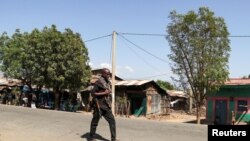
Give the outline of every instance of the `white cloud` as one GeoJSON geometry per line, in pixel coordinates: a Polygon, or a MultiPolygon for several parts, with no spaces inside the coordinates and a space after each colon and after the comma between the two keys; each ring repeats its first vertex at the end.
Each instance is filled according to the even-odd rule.
{"type": "Polygon", "coordinates": [[[101,63],[100,66],[102,68],[106,68],[111,69],[111,65],[108,63],[101,63]]]}
{"type": "Polygon", "coordinates": [[[125,66],[124,68],[130,72],[134,72],[134,69],[133,68],[129,66],[125,66]]]}
{"type": "MultiPolygon", "coordinates": [[[[127,65],[126,66],[122,66],[118,65],[116,67],[116,75],[121,76],[125,76],[130,75],[130,74],[135,72],[135,71],[132,67],[127,65]]],[[[108,63],[104,62],[98,65],[93,65],[93,63],[91,63],[91,67],[94,69],[106,68],[110,69],[111,72],[112,70],[112,65],[108,63]]]]}

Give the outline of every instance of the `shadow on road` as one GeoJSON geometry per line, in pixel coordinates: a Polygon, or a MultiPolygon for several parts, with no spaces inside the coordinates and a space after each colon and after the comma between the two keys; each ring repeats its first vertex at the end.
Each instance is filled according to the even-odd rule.
{"type": "MultiPolygon", "coordinates": [[[[110,140],[106,139],[100,135],[99,134],[95,134],[95,137],[94,138],[101,141],[108,141],[110,140]]],[[[81,135],[81,138],[86,138],[87,140],[88,141],[90,140],[90,134],[88,133],[84,133],[86,134],[81,135]]]]}
{"type": "MultiPolygon", "coordinates": [[[[200,122],[200,124],[204,124],[208,125],[209,124],[205,119],[201,119],[200,122]]],[[[189,121],[185,122],[185,123],[189,123],[196,124],[198,122],[196,120],[193,120],[189,121]]]]}

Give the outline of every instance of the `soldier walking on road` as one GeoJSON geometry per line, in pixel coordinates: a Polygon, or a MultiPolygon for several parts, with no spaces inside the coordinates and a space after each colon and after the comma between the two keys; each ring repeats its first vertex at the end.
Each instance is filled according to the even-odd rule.
{"type": "Polygon", "coordinates": [[[91,141],[95,141],[94,136],[95,135],[97,126],[99,121],[102,116],[106,119],[109,124],[109,126],[111,134],[111,141],[118,141],[116,138],[116,125],[114,115],[112,114],[111,107],[111,97],[110,99],[111,88],[109,79],[111,74],[109,70],[110,69],[105,68],[102,70],[102,74],[100,78],[95,82],[94,87],[91,93],[93,97],[92,105],[94,110],[90,128],[90,139],[91,141]]]}

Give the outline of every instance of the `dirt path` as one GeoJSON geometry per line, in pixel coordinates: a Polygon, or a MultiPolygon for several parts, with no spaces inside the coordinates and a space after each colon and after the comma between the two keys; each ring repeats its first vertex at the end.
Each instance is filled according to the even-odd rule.
{"type": "MultiPolygon", "coordinates": [[[[161,116],[154,115],[147,117],[147,118],[143,116],[139,117],[131,116],[129,118],[141,120],[153,120],[170,122],[189,123],[196,123],[196,117],[195,115],[191,115],[184,113],[186,112],[180,113],[179,112],[175,113],[174,112],[168,115],[159,115],[161,116]]],[[[205,118],[203,115],[201,118],[201,124],[206,124],[205,122],[205,118]]]]}

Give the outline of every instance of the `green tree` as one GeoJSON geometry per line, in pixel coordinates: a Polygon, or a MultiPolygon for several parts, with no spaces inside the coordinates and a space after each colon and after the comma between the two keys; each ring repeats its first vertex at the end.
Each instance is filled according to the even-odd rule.
{"type": "Polygon", "coordinates": [[[173,90],[174,88],[174,86],[170,83],[166,81],[158,80],[155,82],[162,88],[166,90],[173,90]]]}
{"type": "Polygon", "coordinates": [[[63,32],[58,31],[55,25],[53,25],[49,28],[45,27],[40,32],[38,29],[34,29],[31,33],[20,33],[19,30],[10,38],[4,34],[0,38],[2,42],[0,43],[2,56],[1,58],[3,62],[2,69],[6,76],[17,78],[23,78],[28,84],[37,85],[40,89],[43,85],[49,88],[53,88],[55,95],[55,108],[58,109],[59,107],[60,91],[67,89],[71,91],[75,91],[86,85],[90,78],[91,73],[91,69],[88,63],[89,59],[88,56],[88,52],[80,36],[80,34],[76,33],[69,29],[67,29],[63,32]]]}
{"type": "Polygon", "coordinates": [[[186,14],[179,14],[178,15],[176,11],[172,11],[169,16],[172,22],[167,26],[167,30],[168,34],[167,39],[171,48],[171,52],[169,55],[170,60],[174,63],[171,64],[172,71],[179,76],[179,80],[182,85],[186,87],[191,88],[194,98],[196,102],[197,114],[197,123],[200,124],[200,109],[203,104],[206,95],[213,92],[219,88],[228,78],[229,73],[228,68],[228,64],[230,49],[228,36],[230,36],[223,18],[214,16],[214,13],[205,7],[200,7],[198,13],[191,11],[186,14]]]}
{"type": "Polygon", "coordinates": [[[17,29],[14,34],[10,37],[5,33],[2,34],[0,43],[1,49],[1,58],[2,62],[1,69],[6,77],[17,78],[21,78],[22,74],[23,71],[24,73],[24,70],[22,70],[22,66],[21,61],[23,56],[24,49],[26,45],[26,33],[22,34],[19,29],[17,29]]]}

